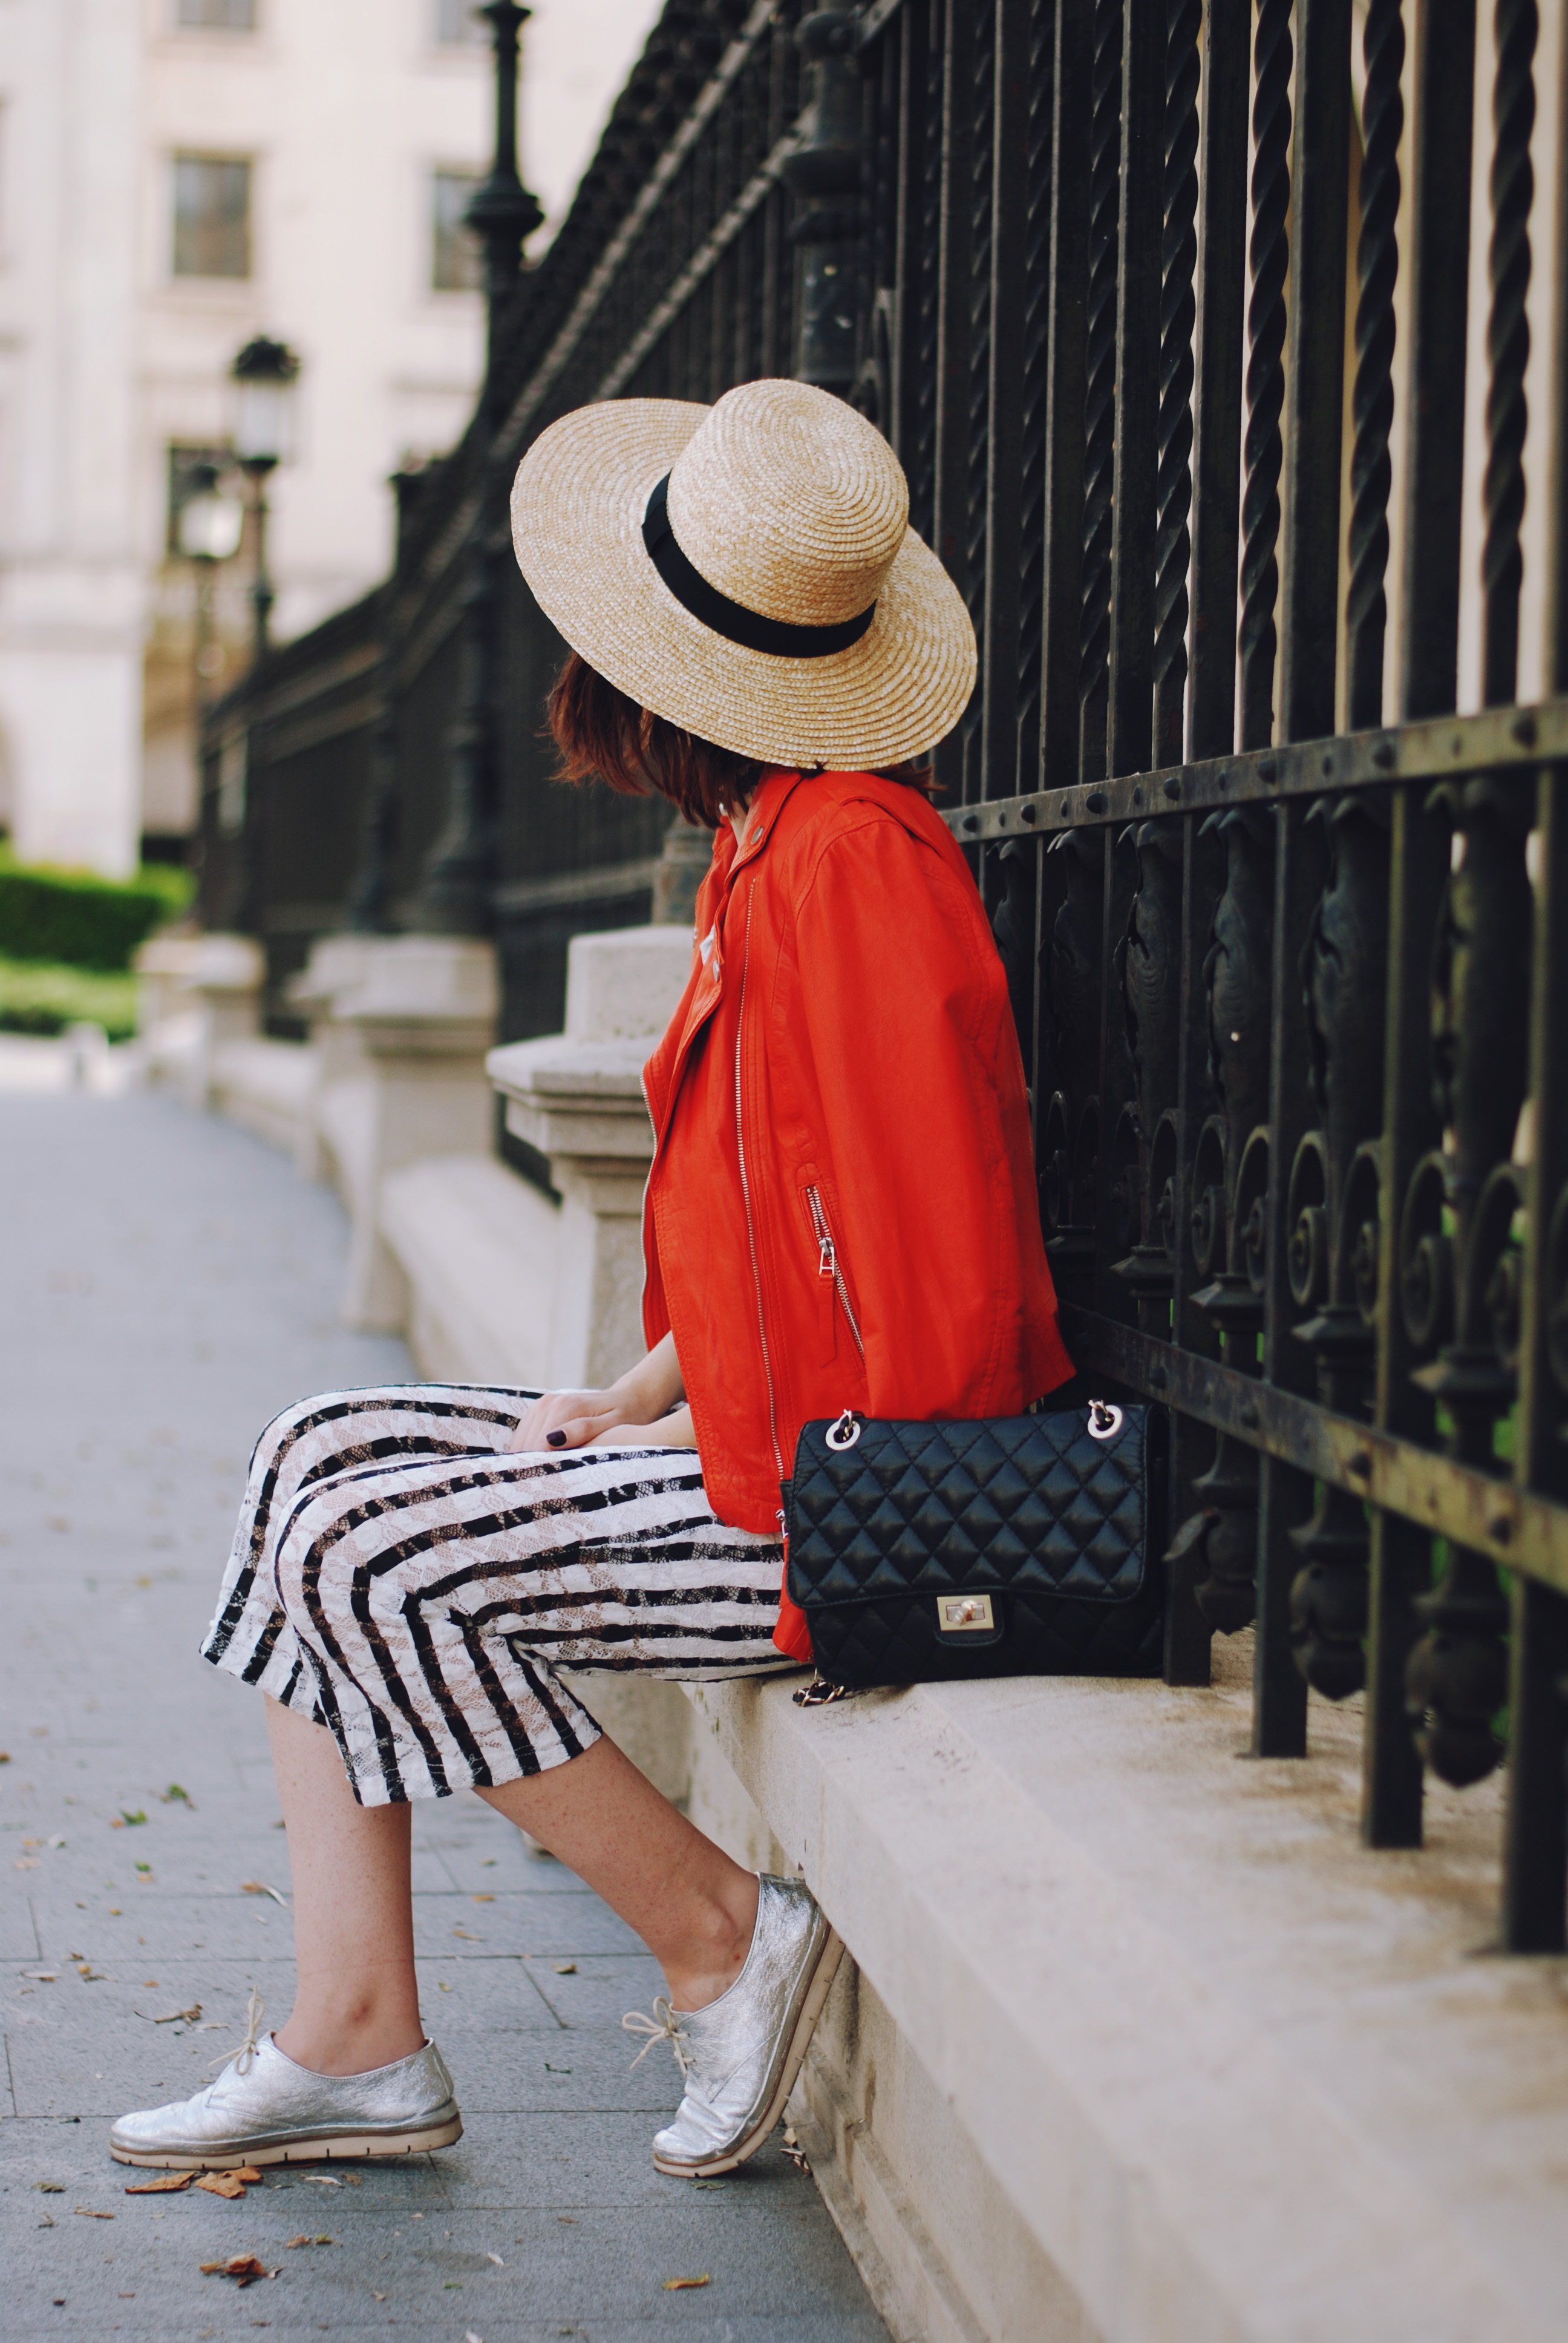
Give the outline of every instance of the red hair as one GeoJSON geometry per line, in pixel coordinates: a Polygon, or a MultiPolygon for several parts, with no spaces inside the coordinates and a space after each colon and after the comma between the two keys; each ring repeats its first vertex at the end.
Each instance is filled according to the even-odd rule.
{"type": "MultiPolygon", "coordinates": [[[[658,793],[672,802],[689,822],[715,830],[728,811],[747,807],[766,765],[719,748],[647,709],[607,680],[573,650],[557,676],[548,704],[548,725],[560,755],[559,779],[577,785],[598,776],[618,793],[641,796],[658,793]]],[[[930,765],[912,761],[879,770],[884,775],[931,794],[936,787],[930,765]]]]}

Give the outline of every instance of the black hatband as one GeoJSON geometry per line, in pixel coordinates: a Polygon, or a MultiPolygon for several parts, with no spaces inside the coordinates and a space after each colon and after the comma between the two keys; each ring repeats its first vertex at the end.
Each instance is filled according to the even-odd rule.
{"type": "Polygon", "coordinates": [[[662,578],[678,600],[709,629],[743,647],[781,657],[817,658],[842,650],[860,639],[870,626],[876,602],[849,620],[830,625],[806,626],[776,619],[752,610],[725,596],[697,570],[676,540],[668,515],[667,494],[669,476],[667,472],[651,492],[643,524],[643,538],[648,554],[662,578]]]}

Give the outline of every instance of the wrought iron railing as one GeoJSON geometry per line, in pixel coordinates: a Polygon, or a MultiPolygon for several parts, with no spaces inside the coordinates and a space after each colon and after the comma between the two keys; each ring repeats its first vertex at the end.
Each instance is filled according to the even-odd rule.
{"type": "MultiPolygon", "coordinates": [[[[982,648],[981,688],[939,763],[1006,963],[1030,1083],[1045,1231],[1076,1358],[1093,1377],[1174,1411],[1166,1674],[1206,1682],[1211,1634],[1257,1623],[1253,1749],[1286,1756],[1306,1748],[1310,1694],[1365,1694],[1365,1836],[1380,1846],[1420,1842],[1424,1765],[1463,1785],[1508,1763],[1503,1941],[1519,1951],[1564,1944],[1568,1624],[1568,361],[1553,350],[1546,414],[1525,407],[1535,246],[1568,278],[1568,240],[1535,222],[1568,212],[1561,129],[1532,156],[1534,0],[1496,0],[1479,47],[1473,0],[930,0],[819,10],[671,4],[664,27],[701,22],[717,38],[692,99],[629,176],[613,122],[588,209],[497,325],[489,406],[408,518],[386,632],[389,677],[452,629],[443,798],[425,786],[439,729],[434,694],[411,760],[412,683],[389,688],[359,892],[377,915],[495,927],[505,961],[544,965],[658,847],[646,814],[550,792],[535,734],[554,645],[508,562],[505,488],[528,438],[584,400],[639,393],[709,399],[738,380],[789,370],[851,397],[890,435],[910,474],[913,518],[968,596],[982,648]],[[1490,188],[1485,336],[1469,329],[1472,171],[1490,188]],[[1491,80],[1491,152],[1472,155],[1478,56],[1491,80]],[[1542,703],[1517,706],[1522,640],[1542,703]],[[1481,681],[1459,716],[1462,647],[1481,681]]],[[[514,979],[509,1030],[528,1031],[555,979],[514,979]]],[[[1563,282],[1533,305],[1568,344],[1563,282]]]]}

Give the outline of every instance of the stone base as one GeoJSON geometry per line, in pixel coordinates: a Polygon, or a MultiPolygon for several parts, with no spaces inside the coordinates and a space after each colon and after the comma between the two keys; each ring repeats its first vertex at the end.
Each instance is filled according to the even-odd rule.
{"type": "Polygon", "coordinates": [[[1376,1854],[1358,1841],[1360,1704],[1312,1705],[1312,1755],[1303,1762],[1248,1760],[1250,1635],[1220,1646],[1211,1688],[1052,1679],[911,1688],[803,1713],[784,1684],[691,1688],[692,1705],[783,1849],[813,1883],[859,1966],[836,1986],[800,2097],[833,2152],[822,2177],[849,2239],[869,2238],[880,2262],[862,2262],[897,2335],[1007,2338],[1009,2343],[1544,2343],[1568,2330],[1568,2258],[1561,2253],[1563,2179],[1568,2169],[1568,1962],[1494,1957],[1499,1788],[1429,1789],[1426,1849],[1376,1854]]]}

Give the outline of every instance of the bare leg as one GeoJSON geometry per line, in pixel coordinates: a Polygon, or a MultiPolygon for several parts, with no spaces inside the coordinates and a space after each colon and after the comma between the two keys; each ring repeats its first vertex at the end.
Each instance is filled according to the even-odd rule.
{"type": "MultiPolygon", "coordinates": [[[[276,2038],[287,2056],[318,2074],[363,2073],[410,2054],[424,2043],[414,1965],[410,1878],[410,1809],[406,1805],[367,1808],[356,1804],[331,1735],[268,1699],[266,1715],[287,1832],[294,1892],[297,1988],[295,2010],[276,2038]]],[[[548,1845],[637,1931],[660,1962],[676,2007],[697,2009],[728,1988],[744,1963],[757,1914],[758,1883],[678,1813],[611,1742],[603,1738],[582,1755],[538,1775],[480,1793],[493,1807],[548,1845]]]]}
{"type": "Polygon", "coordinates": [[[723,1993],[738,1976],[750,1946],[759,1896],[757,1876],[735,1864],[664,1797],[607,1736],[569,1763],[479,1794],[496,1809],[545,1844],[634,1928],[660,1963],[676,2008],[696,2010],[723,1993]]]}
{"type": "Polygon", "coordinates": [[[337,1749],[328,1731],[267,1698],[266,1710],[275,1769],[286,1821],[293,1888],[297,1980],[296,2008],[276,2038],[286,2054],[313,2072],[337,2075],[366,2072],[412,2054],[424,2043],[415,1975],[410,1879],[410,1811],[407,1805],[366,1808],[356,1803],[337,1749]]]}

